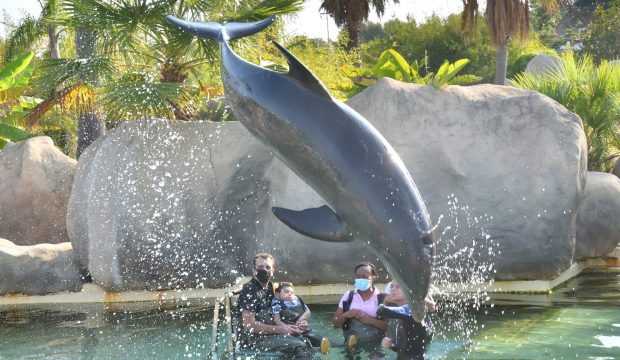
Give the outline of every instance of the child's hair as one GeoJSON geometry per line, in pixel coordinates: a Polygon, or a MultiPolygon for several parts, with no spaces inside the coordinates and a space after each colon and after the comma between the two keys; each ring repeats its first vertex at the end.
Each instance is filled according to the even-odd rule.
{"type": "Polygon", "coordinates": [[[275,293],[280,293],[283,288],[287,287],[294,288],[293,284],[289,282],[280,282],[278,285],[278,286],[275,291],[277,292],[275,293]]]}

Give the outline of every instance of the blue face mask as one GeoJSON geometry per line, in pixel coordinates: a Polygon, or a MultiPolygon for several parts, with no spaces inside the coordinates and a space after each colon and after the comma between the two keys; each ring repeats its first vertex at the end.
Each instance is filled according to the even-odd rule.
{"type": "Polygon", "coordinates": [[[357,290],[362,291],[366,291],[371,287],[372,281],[368,279],[355,279],[355,286],[357,290]]]}

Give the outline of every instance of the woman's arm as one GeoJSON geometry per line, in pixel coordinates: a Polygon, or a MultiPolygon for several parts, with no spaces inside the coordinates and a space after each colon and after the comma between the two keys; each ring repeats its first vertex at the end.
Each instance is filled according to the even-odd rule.
{"type": "Polygon", "coordinates": [[[336,327],[342,327],[343,324],[350,318],[354,317],[358,317],[363,313],[358,310],[350,310],[346,312],[344,312],[342,308],[339,307],[334,314],[332,318],[332,324],[336,327]]]}
{"type": "Polygon", "coordinates": [[[361,313],[361,314],[358,318],[363,324],[372,326],[381,330],[386,330],[387,328],[387,322],[382,320],[377,319],[367,314],[363,313],[361,313]]]}

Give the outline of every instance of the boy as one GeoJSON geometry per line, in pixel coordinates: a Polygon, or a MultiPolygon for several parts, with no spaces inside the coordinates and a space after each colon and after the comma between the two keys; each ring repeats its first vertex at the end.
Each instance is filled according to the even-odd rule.
{"type": "Polygon", "coordinates": [[[306,306],[301,298],[295,295],[293,284],[288,282],[281,282],[276,289],[276,295],[272,302],[272,309],[274,316],[274,323],[277,325],[295,325],[304,332],[300,335],[307,338],[314,347],[320,347],[321,353],[327,353],[331,346],[330,340],[322,336],[315,331],[308,328],[308,323],[311,313],[308,307],[306,306]]]}

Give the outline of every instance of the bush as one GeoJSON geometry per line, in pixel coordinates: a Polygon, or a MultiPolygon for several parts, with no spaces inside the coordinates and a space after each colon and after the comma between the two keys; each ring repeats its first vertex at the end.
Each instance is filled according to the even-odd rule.
{"type": "Polygon", "coordinates": [[[616,0],[609,3],[609,8],[598,7],[595,13],[595,18],[590,25],[589,30],[583,43],[584,50],[594,55],[595,61],[600,61],[604,59],[611,60],[620,58],[620,0],[616,0]]]}
{"type": "Polygon", "coordinates": [[[552,73],[535,75],[524,73],[517,75],[513,81],[514,86],[538,91],[552,98],[582,118],[588,147],[588,169],[592,171],[599,171],[608,172],[612,170],[615,160],[620,154],[620,78],[620,67],[604,61],[599,65],[595,67],[593,57],[587,54],[579,59],[571,52],[567,52],[562,55],[560,67],[552,73]]]}

